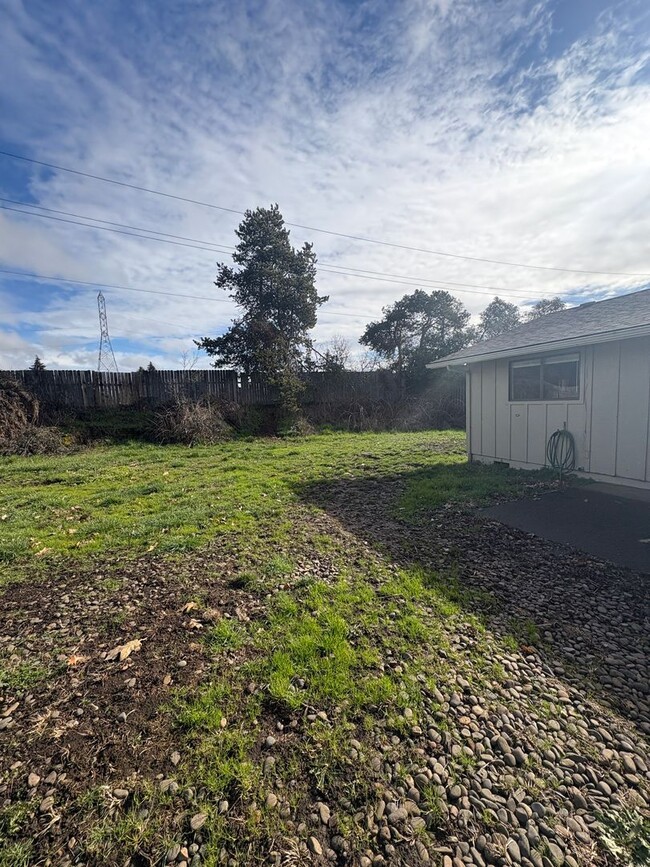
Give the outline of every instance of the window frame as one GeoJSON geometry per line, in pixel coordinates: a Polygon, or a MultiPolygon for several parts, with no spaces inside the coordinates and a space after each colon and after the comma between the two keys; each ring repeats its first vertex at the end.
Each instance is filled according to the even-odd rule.
{"type": "Polygon", "coordinates": [[[582,400],[582,379],[581,375],[582,359],[582,353],[562,353],[550,355],[544,355],[527,358],[511,359],[508,368],[508,403],[549,403],[578,402],[582,400]],[[561,363],[559,362],[575,362],[577,366],[577,374],[576,378],[577,392],[576,397],[544,397],[544,368],[545,364],[561,363]],[[521,398],[517,399],[513,397],[513,386],[512,371],[518,367],[534,366],[539,365],[539,398],[521,398]]]}

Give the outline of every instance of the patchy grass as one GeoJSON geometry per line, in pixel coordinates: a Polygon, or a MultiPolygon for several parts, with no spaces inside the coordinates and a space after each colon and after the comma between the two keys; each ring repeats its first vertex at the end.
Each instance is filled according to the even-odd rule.
{"type": "Polygon", "coordinates": [[[9,660],[4,662],[0,662],[0,692],[5,690],[20,693],[30,689],[37,685],[47,678],[48,674],[48,670],[43,666],[30,661],[17,661],[9,660]]]}
{"type": "Polygon", "coordinates": [[[399,504],[399,514],[409,519],[421,517],[435,509],[449,504],[464,505],[486,505],[497,499],[522,497],[542,484],[547,484],[554,477],[550,471],[542,470],[533,472],[512,469],[499,465],[460,463],[453,460],[441,461],[414,474],[409,480],[399,504]]]}
{"type": "Polygon", "coordinates": [[[28,867],[32,862],[32,853],[33,847],[30,839],[16,840],[16,836],[29,838],[28,823],[35,807],[24,801],[5,805],[0,810],[0,867],[28,867]]]}
{"type": "MultiPolygon", "coordinates": [[[[150,777],[122,781],[130,796],[122,802],[114,794],[115,781],[94,777],[70,807],[57,800],[57,810],[70,810],[80,848],[74,854],[88,863],[124,864],[138,852],[147,863],[160,863],[170,845],[189,838],[189,816],[205,812],[201,856],[204,865],[262,863],[273,849],[277,863],[305,863],[307,831],[298,830],[318,799],[336,808],[336,828],[356,854],[368,846],[368,823],[359,820],[375,803],[378,791],[403,779],[398,750],[432,726],[450,738],[459,736],[446,698],[463,683],[468,692],[496,697],[509,676],[494,651],[518,648],[488,634],[479,616],[468,612],[490,607],[490,597],[469,596],[458,580],[454,556],[436,570],[393,560],[349,533],[303,498],[304,491],[322,483],[369,481],[370,486],[404,476],[405,486],[396,505],[402,518],[416,521],[438,505],[482,503],[496,496],[519,496],[543,480],[545,476],[465,464],[463,433],[428,432],[411,434],[330,434],[286,442],[277,440],[240,441],[193,449],[133,443],[62,457],[4,460],[5,489],[0,526],[0,555],[6,577],[37,580],[65,564],[76,572],[104,557],[97,589],[115,603],[96,627],[104,648],[112,635],[133,629],[138,611],[120,606],[129,588],[129,567],[136,557],[157,556],[192,606],[181,607],[160,653],[170,653],[169,670],[175,673],[172,636],[187,629],[187,658],[193,645],[207,661],[200,682],[165,693],[165,706],[157,709],[183,758],[172,770],[163,754],[150,777]],[[179,788],[176,796],[160,791],[161,776],[170,774],[179,788]],[[219,609],[225,592],[237,591],[228,612],[219,609]],[[221,584],[206,579],[225,562],[221,584]],[[239,608],[243,596],[251,601],[251,618],[239,608]],[[387,782],[382,773],[390,759],[395,774],[387,782]],[[217,566],[207,556],[211,548],[218,551],[217,566]]],[[[30,842],[38,802],[17,801],[0,812],[0,866],[45,861],[46,838],[30,842]]],[[[18,656],[0,666],[0,689],[21,693],[38,685],[50,672],[38,662],[18,656]]],[[[422,792],[421,809],[433,834],[442,833],[447,817],[440,792],[432,784],[422,792]]],[[[472,771],[476,760],[462,751],[449,760],[449,779],[460,780],[472,771]]],[[[112,717],[108,739],[140,735],[112,717]]],[[[516,637],[531,643],[536,636],[533,621],[520,621],[516,637]]],[[[92,685],[86,680],[83,706],[92,707],[92,685]]]]}
{"type": "MultiPolygon", "coordinates": [[[[454,655],[439,627],[439,611],[443,609],[452,620],[461,616],[456,603],[444,603],[440,589],[429,587],[422,571],[400,570],[396,576],[369,557],[359,575],[344,567],[344,557],[339,550],[340,577],[333,584],[313,578],[303,581],[297,591],[275,593],[263,620],[242,624],[221,622],[208,637],[215,654],[213,676],[201,690],[178,698],[175,710],[177,723],[192,746],[193,766],[182,768],[180,780],[186,785],[202,786],[211,805],[225,801],[238,814],[238,822],[228,822],[213,808],[208,819],[210,857],[216,858],[224,845],[238,851],[244,845],[264,846],[277,837],[291,836],[283,816],[263,806],[270,789],[279,786],[286,805],[296,808],[316,793],[329,804],[344,796],[351,809],[362,808],[374,798],[374,787],[365,765],[377,753],[372,741],[379,723],[407,737],[428,695],[427,678],[444,669],[448,678],[454,655]],[[410,661],[407,669],[385,667],[385,652],[398,656],[403,650],[410,661]],[[228,660],[245,644],[250,652],[241,666],[231,666],[228,660]],[[264,749],[268,736],[280,739],[273,749],[264,749]],[[415,597],[427,608],[418,615],[413,607],[415,597]],[[266,773],[265,757],[272,757],[272,772],[266,773]],[[387,595],[380,592],[383,582],[391,582],[387,595]],[[273,721],[285,720],[280,734],[273,721]],[[372,585],[365,579],[366,570],[374,575],[372,585]],[[444,649],[444,655],[434,662],[437,649],[444,649]]],[[[339,828],[349,825],[347,841],[361,848],[365,835],[345,810],[339,814],[339,828]]]]}
{"type": "MultiPolygon", "coordinates": [[[[291,525],[286,520],[285,507],[297,499],[297,489],[311,483],[341,477],[383,477],[444,463],[457,464],[464,460],[462,449],[464,435],[455,431],[416,433],[314,435],[298,441],[262,440],[229,442],[207,447],[159,446],[142,443],[97,448],[69,456],[1,459],[3,482],[2,520],[0,524],[0,562],[7,568],[35,558],[44,562],[64,555],[75,558],[106,553],[178,553],[199,547],[216,538],[253,539],[260,529],[269,529],[277,540],[285,539],[291,525]]],[[[270,571],[283,574],[291,567],[285,556],[272,555],[267,564],[270,571]]]]}

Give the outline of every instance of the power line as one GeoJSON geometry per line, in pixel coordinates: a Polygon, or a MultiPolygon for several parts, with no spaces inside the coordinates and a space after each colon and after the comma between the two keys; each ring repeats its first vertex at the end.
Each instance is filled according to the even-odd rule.
{"type": "MultiPolygon", "coordinates": [[[[150,228],[119,223],[90,216],[47,207],[34,203],[0,197],[0,201],[71,217],[105,224],[111,226],[143,232],[183,241],[189,241],[197,244],[208,245],[218,251],[223,252],[237,249],[233,246],[165,232],[150,228]]],[[[422,283],[441,284],[452,286],[485,289],[496,292],[507,293],[514,291],[503,287],[488,285],[466,283],[439,279],[433,279],[416,276],[381,272],[344,265],[338,265],[319,260],[321,265],[330,268],[364,274],[411,280],[422,283]]],[[[101,230],[102,226],[90,226],[101,230]]],[[[18,211],[20,213],[31,213],[18,211]]]]}
{"type": "MultiPolygon", "coordinates": [[[[0,201],[20,206],[33,208],[47,212],[94,222],[105,224],[109,226],[135,230],[139,232],[149,232],[149,233],[179,240],[195,242],[201,244],[205,244],[213,246],[217,252],[236,249],[230,245],[222,245],[214,242],[206,241],[184,236],[168,233],[145,227],[134,226],[106,220],[90,216],[47,207],[34,203],[0,197],[0,201]]],[[[100,225],[93,228],[102,228],[100,225]]]]}
{"type": "MultiPolygon", "coordinates": [[[[150,294],[184,298],[196,300],[205,300],[215,303],[224,303],[228,304],[235,303],[230,300],[190,294],[169,292],[161,290],[150,290],[127,286],[75,280],[46,275],[32,273],[0,268],[0,273],[26,278],[98,288],[111,289],[122,291],[130,291],[150,294]]],[[[367,317],[368,313],[348,313],[339,311],[325,310],[326,314],[354,318],[367,317]]]]}
{"type": "MultiPolygon", "coordinates": [[[[29,208],[34,208],[54,214],[61,214],[67,217],[76,217],[81,220],[90,220],[96,223],[104,223],[109,226],[117,226],[123,229],[133,229],[138,232],[147,232],[152,235],[162,235],[164,238],[149,238],[153,241],[171,238],[181,241],[191,241],[196,244],[206,244],[215,248],[215,252],[224,252],[237,249],[228,244],[218,244],[212,241],[207,241],[197,238],[190,238],[184,235],[175,235],[168,232],[163,232],[143,226],[132,226],[126,223],[117,223],[110,220],[103,220],[98,217],[92,217],[87,214],[76,214],[70,211],[63,211],[58,208],[47,208],[43,205],[38,205],[32,202],[24,202],[14,199],[7,199],[0,196],[0,202],[7,202],[29,208]]],[[[335,268],[340,271],[352,271],[356,273],[384,277],[392,277],[396,279],[412,280],[417,283],[430,283],[435,286],[444,285],[465,287],[475,289],[488,289],[492,292],[498,292],[509,293],[513,291],[502,286],[487,286],[475,283],[462,283],[451,280],[432,280],[428,277],[415,277],[408,274],[389,274],[383,271],[372,271],[365,268],[354,268],[350,265],[335,265],[334,263],[321,261],[320,265],[329,268],[335,268]]],[[[17,213],[31,215],[32,211],[17,211],[17,213]]],[[[93,229],[102,229],[102,226],[87,226],[93,229]]],[[[36,217],[44,217],[44,214],[32,214],[36,217]]],[[[4,210],[17,210],[12,207],[4,210]]]]}
{"type": "Polygon", "coordinates": [[[95,226],[75,220],[54,216],[50,214],[44,214],[23,210],[6,205],[0,205],[0,209],[16,212],[26,215],[84,227],[104,231],[170,244],[214,253],[228,251],[219,251],[215,249],[173,240],[165,238],[158,238],[120,229],[103,226],[95,226]]]}
{"type": "MultiPolygon", "coordinates": [[[[490,295],[496,292],[515,297],[530,298],[532,293],[499,287],[440,280],[434,280],[408,275],[396,275],[364,269],[350,268],[329,263],[322,263],[316,270],[320,273],[326,273],[407,286],[447,289],[449,286],[462,288],[468,294],[490,295]]],[[[167,237],[154,237],[111,227],[125,224],[114,223],[83,215],[69,214],[85,220],[110,223],[110,226],[98,226],[76,220],[23,210],[6,205],[0,205],[0,209],[8,210],[32,217],[36,217],[97,230],[105,231],[209,252],[223,252],[231,256],[233,254],[227,251],[237,249],[226,245],[202,246],[213,242],[198,241],[194,244],[172,240],[177,236],[142,227],[130,227],[145,232],[156,233],[167,237]]],[[[29,207],[60,213],[71,213],[22,202],[29,207]]],[[[5,199],[0,197],[0,201],[14,201],[5,199]]]]}
{"type": "MultiPolygon", "coordinates": [[[[516,262],[452,253],[447,251],[422,248],[361,236],[285,221],[287,226],[351,240],[431,255],[498,265],[567,273],[631,277],[650,277],[650,273],[620,272],[557,267],[516,262]]],[[[243,211],[150,188],[42,161],[5,151],[0,150],[0,155],[56,170],[120,186],[142,192],[238,215],[244,215],[243,211]]]]}

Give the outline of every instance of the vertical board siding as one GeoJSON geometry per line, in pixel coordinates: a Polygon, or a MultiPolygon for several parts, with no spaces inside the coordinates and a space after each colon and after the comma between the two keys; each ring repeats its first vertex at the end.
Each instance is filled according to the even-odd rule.
{"type": "Polygon", "coordinates": [[[509,393],[509,366],[507,360],[499,360],[496,364],[496,375],[495,392],[496,404],[495,421],[496,429],[495,456],[498,460],[507,461],[511,460],[510,445],[511,440],[510,425],[511,420],[508,403],[509,393]]]}
{"type": "Polygon", "coordinates": [[[546,403],[528,404],[527,433],[527,462],[544,466],[545,463],[546,447],[547,438],[546,435],[546,403]]]}
{"type": "Polygon", "coordinates": [[[616,442],[616,462],[615,475],[626,478],[644,480],[646,475],[646,452],[648,429],[648,380],[650,376],[650,357],[648,351],[648,343],[645,339],[620,342],[620,368],[618,390],[619,395],[618,416],[618,426],[616,442]]]}
{"type": "Polygon", "coordinates": [[[566,422],[568,428],[567,408],[565,403],[558,403],[550,402],[546,404],[546,444],[555,431],[563,428],[566,422]]]}
{"type": "Polygon", "coordinates": [[[483,421],[482,414],[482,364],[471,365],[471,383],[470,398],[471,402],[470,409],[471,420],[470,437],[470,450],[473,455],[482,455],[482,425],[483,421]]]}
{"type": "Polygon", "coordinates": [[[591,420],[590,447],[590,471],[600,474],[615,475],[616,469],[617,431],[619,391],[620,342],[612,342],[594,346],[593,351],[593,368],[590,409],[591,420]]]}
{"type": "Polygon", "coordinates": [[[528,437],[527,408],[527,404],[523,403],[512,404],[509,405],[510,425],[510,460],[522,462],[527,462],[527,441],[528,437]]]}
{"type": "Polygon", "coordinates": [[[567,429],[573,434],[576,448],[576,468],[584,468],[586,460],[586,455],[587,413],[585,403],[566,403],[566,415],[567,429]]]}
{"type": "Polygon", "coordinates": [[[509,402],[509,359],[470,365],[471,388],[469,437],[471,452],[486,458],[540,466],[546,463],[546,445],[550,436],[565,425],[573,435],[576,446],[576,467],[594,474],[638,481],[650,481],[650,337],[591,345],[581,350],[581,399],[577,401],[537,401],[514,403],[509,402]]]}
{"type": "MultiPolygon", "coordinates": [[[[481,453],[483,457],[542,466],[546,465],[546,445],[552,433],[566,425],[575,438],[577,453],[577,464],[582,467],[589,457],[589,425],[588,400],[592,385],[591,367],[592,361],[591,349],[581,352],[581,375],[583,379],[581,401],[538,401],[511,403],[509,399],[509,358],[472,365],[472,387],[477,381],[481,383],[481,403],[472,400],[472,417],[470,427],[470,436],[475,444],[478,440],[474,413],[480,411],[481,415],[479,420],[481,453]],[[476,373],[481,369],[480,379],[476,373]]],[[[474,444],[471,451],[478,453],[474,444]]]]}
{"type": "Polygon", "coordinates": [[[481,392],[482,419],[481,434],[481,455],[494,456],[496,448],[496,368],[495,361],[482,363],[481,392]]]}

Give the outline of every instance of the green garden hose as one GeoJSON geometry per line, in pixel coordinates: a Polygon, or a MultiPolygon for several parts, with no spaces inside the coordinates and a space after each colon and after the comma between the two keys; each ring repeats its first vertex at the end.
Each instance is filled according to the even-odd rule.
{"type": "Polygon", "coordinates": [[[546,450],[546,458],[549,465],[559,472],[560,480],[564,474],[571,472],[575,469],[576,450],[574,436],[566,429],[566,424],[564,428],[556,430],[549,438],[546,450]]]}

